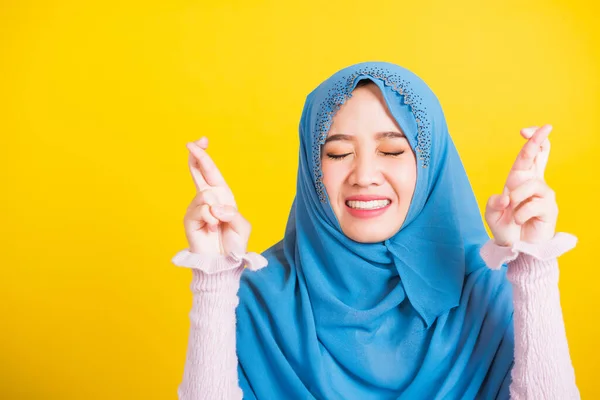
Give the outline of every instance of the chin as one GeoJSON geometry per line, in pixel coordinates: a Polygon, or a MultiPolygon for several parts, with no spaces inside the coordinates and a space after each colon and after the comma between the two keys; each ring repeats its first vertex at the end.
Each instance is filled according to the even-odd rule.
{"type": "Polygon", "coordinates": [[[360,243],[375,243],[382,242],[388,239],[394,235],[400,228],[394,230],[390,229],[383,230],[381,229],[366,229],[356,226],[346,229],[342,228],[343,233],[348,237],[353,240],[360,243]]]}

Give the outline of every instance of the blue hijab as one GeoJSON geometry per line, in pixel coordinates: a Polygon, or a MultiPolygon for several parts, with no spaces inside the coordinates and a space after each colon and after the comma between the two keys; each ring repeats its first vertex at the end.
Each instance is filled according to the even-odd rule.
{"type": "Polygon", "coordinates": [[[289,216],[284,238],[263,253],[270,265],[257,272],[243,272],[239,294],[240,301],[237,311],[237,344],[239,381],[246,399],[482,399],[507,398],[513,359],[512,292],[503,268],[500,272],[488,270],[479,255],[479,249],[488,239],[475,198],[461,161],[449,134],[440,103],[426,84],[412,72],[393,64],[377,62],[357,64],[337,72],[308,95],[300,121],[300,148],[296,195],[289,216]],[[322,180],[321,151],[334,114],[350,96],[357,83],[364,79],[374,81],[382,92],[389,110],[405,134],[417,157],[417,178],[415,192],[405,222],[396,234],[383,242],[370,244],[355,242],[344,235],[330,205],[322,180]]]}

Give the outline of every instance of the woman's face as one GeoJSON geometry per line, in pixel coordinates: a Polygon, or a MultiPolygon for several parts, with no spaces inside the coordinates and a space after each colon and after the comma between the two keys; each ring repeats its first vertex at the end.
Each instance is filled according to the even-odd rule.
{"type": "Polygon", "coordinates": [[[374,83],[354,89],[353,95],[340,109],[333,118],[332,124],[322,151],[322,160],[323,182],[330,200],[332,208],[345,235],[358,242],[371,243],[384,241],[398,232],[406,217],[416,185],[416,159],[412,148],[387,108],[382,93],[374,83]]]}

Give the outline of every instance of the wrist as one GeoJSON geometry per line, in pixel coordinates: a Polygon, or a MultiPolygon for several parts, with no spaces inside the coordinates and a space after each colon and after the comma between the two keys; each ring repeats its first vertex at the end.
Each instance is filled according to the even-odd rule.
{"type": "Polygon", "coordinates": [[[207,274],[215,274],[220,272],[227,271],[246,266],[252,270],[258,270],[264,267],[268,264],[267,259],[261,255],[256,253],[245,253],[239,254],[231,251],[228,255],[218,254],[210,254],[194,253],[189,249],[185,249],[178,252],[171,260],[173,264],[177,266],[198,269],[207,274]]]}
{"type": "Polygon", "coordinates": [[[509,246],[501,246],[491,239],[480,248],[480,255],[488,267],[492,269],[499,269],[503,264],[515,260],[522,252],[540,260],[547,261],[555,258],[575,247],[577,240],[575,236],[562,232],[558,232],[552,239],[542,243],[534,244],[521,241],[517,241],[509,246]]]}
{"type": "Polygon", "coordinates": [[[209,274],[199,269],[192,268],[192,277],[191,288],[192,292],[196,293],[219,292],[217,293],[236,295],[240,285],[240,278],[244,269],[242,266],[234,269],[209,274]]]}
{"type": "Polygon", "coordinates": [[[493,241],[497,246],[504,247],[512,247],[512,242],[507,240],[499,239],[494,238],[493,241]]]}

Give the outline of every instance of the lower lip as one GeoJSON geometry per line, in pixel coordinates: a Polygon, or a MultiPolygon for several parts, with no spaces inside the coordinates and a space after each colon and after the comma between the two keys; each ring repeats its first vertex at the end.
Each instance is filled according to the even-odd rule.
{"type": "Polygon", "coordinates": [[[369,210],[365,209],[358,209],[352,208],[345,204],[346,208],[351,215],[357,218],[361,218],[366,219],[376,217],[382,215],[390,207],[392,203],[390,203],[384,207],[376,209],[369,210]]]}

